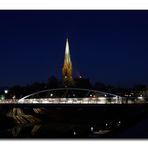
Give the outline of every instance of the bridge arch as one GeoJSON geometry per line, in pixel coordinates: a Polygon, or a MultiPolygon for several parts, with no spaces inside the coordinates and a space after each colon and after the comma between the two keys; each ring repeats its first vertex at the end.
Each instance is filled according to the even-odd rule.
{"type": "Polygon", "coordinates": [[[96,101],[96,103],[102,102],[98,100],[104,100],[104,103],[106,100],[106,102],[110,100],[117,103],[121,102],[121,97],[117,95],[114,94],[101,91],[87,89],[75,88],[57,88],[55,89],[48,89],[39,91],[28,95],[23,97],[17,101],[19,102],[17,103],[26,103],[30,102],[35,103],[53,103],[54,101],[58,103],[62,103],[68,101],[66,102],[76,103],[77,101],[83,103],[96,101]]]}

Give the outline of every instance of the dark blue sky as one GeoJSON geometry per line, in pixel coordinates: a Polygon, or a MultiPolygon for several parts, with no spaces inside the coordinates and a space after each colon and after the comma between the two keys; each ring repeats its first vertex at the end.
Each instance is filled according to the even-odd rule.
{"type": "Polygon", "coordinates": [[[66,38],[67,35],[69,38],[71,52],[71,56],[75,74],[79,73],[83,76],[90,79],[92,81],[98,81],[119,86],[129,86],[140,83],[148,84],[148,28],[148,11],[0,11],[0,86],[10,86],[18,84],[25,85],[36,81],[45,83],[50,76],[54,75],[61,79],[61,71],[63,62],[66,38]]]}

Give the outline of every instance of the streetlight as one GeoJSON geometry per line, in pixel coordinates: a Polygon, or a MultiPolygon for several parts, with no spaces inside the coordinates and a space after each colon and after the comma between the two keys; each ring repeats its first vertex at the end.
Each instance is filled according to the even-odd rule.
{"type": "Polygon", "coordinates": [[[8,92],[8,90],[4,90],[4,93],[7,94],[8,92]]]}
{"type": "Polygon", "coordinates": [[[3,101],[5,99],[8,93],[8,90],[4,90],[4,97],[3,101]]]}

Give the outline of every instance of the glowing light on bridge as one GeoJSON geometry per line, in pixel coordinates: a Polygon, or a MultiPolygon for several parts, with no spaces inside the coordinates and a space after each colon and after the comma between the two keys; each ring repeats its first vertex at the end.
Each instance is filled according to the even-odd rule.
{"type": "Polygon", "coordinates": [[[115,103],[121,103],[121,97],[116,95],[103,92],[91,90],[85,89],[67,88],[63,88],[59,89],[45,90],[34,93],[24,97],[22,99],[18,100],[18,103],[30,103],[51,104],[98,104],[115,103]],[[47,92],[47,96],[42,98],[42,97],[39,98],[35,96],[43,96],[41,95],[42,93],[44,97],[47,92]],[[65,96],[65,97],[62,96],[66,95],[65,96]],[[111,101],[108,100],[111,99],[111,101]],[[69,97],[66,97],[67,96],[69,97]]]}
{"type": "MultiPolygon", "coordinates": [[[[119,104],[126,103],[130,104],[132,103],[136,103],[136,102],[131,100],[125,101],[123,101],[127,99],[117,95],[104,92],[97,91],[93,90],[86,89],[68,88],[60,88],[58,89],[45,90],[37,92],[26,96],[18,100],[14,99],[12,99],[0,100],[0,103],[4,103],[7,104],[12,103],[17,104],[15,103],[22,104],[119,104]]],[[[138,99],[137,97],[137,103],[144,103],[145,101],[143,97],[141,95],[138,99]]]]}

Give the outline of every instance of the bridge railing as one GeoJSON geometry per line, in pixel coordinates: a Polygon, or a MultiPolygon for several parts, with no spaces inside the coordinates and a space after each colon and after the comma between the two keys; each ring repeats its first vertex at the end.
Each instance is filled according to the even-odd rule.
{"type": "Polygon", "coordinates": [[[18,104],[16,103],[23,104],[35,104],[39,103],[44,104],[135,104],[146,103],[148,102],[144,99],[139,99],[132,97],[134,98],[118,97],[102,97],[94,98],[90,97],[92,98],[39,98],[23,99],[19,100],[17,99],[13,100],[15,99],[0,100],[0,104],[12,104],[10,103],[18,104]]]}
{"type": "Polygon", "coordinates": [[[22,99],[17,103],[43,103],[47,104],[45,103],[50,104],[107,104],[114,103],[112,104],[116,103],[121,104],[122,102],[122,98],[118,98],[114,97],[112,98],[108,97],[110,98],[104,97],[100,97],[96,98],[36,98],[26,99],[22,99]]]}

